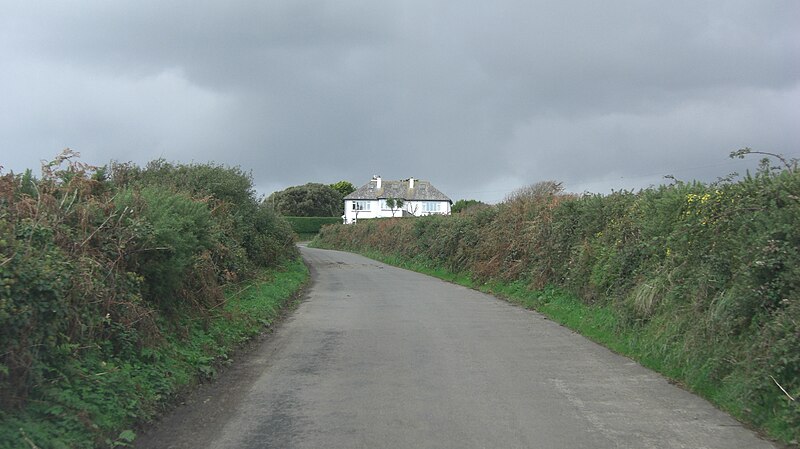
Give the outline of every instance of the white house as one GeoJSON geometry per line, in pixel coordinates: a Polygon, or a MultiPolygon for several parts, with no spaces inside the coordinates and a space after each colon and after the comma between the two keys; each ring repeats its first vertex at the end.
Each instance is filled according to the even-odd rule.
{"type": "Polygon", "coordinates": [[[411,178],[397,181],[382,180],[380,176],[374,176],[371,180],[344,198],[345,213],[343,219],[346,224],[353,223],[360,219],[398,216],[420,216],[436,214],[449,215],[451,211],[452,200],[426,181],[411,178]],[[388,198],[403,200],[403,205],[399,208],[392,209],[387,203],[388,198]]]}

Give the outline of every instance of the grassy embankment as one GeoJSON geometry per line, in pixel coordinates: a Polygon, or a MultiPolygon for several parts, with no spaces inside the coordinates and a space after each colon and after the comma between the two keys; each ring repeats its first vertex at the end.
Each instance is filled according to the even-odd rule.
{"type": "Polygon", "coordinates": [[[800,173],[790,164],[777,171],[764,164],[758,173],[735,182],[719,182],[714,185],[679,183],[637,192],[619,192],[606,196],[563,194],[558,183],[545,182],[516,192],[498,206],[478,207],[450,217],[437,216],[414,219],[365,220],[355,225],[325,226],[313,245],[354,251],[498,295],[537,310],[599,342],[671,378],[739,418],[780,441],[796,444],[800,434],[800,327],[800,173]]]}
{"type": "Polygon", "coordinates": [[[212,378],[234,349],[269,325],[309,277],[298,255],[289,225],[256,200],[250,177],[238,169],[211,165],[175,165],[156,160],[143,169],[126,163],[100,169],[79,163],[68,153],[43,168],[42,177],[9,174],[0,176],[0,448],[83,448],[127,446],[135,437],[135,425],[156,416],[177,393],[204,379],[212,378]]]}

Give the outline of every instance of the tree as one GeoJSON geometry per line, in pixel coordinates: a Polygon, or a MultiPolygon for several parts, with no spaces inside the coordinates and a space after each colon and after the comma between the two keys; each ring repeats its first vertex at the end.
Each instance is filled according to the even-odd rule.
{"type": "Polygon", "coordinates": [[[33,198],[37,198],[35,182],[36,182],[31,169],[26,169],[24,173],[20,179],[19,193],[25,194],[33,198]]]}
{"type": "Polygon", "coordinates": [[[404,200],[401,198],[394,198],[390,197],[385,200],[387,206],[391,209],[392,213],[392,217],[394,217],[395,213],[395,211],[400,209],[402,208],[404,204],[404,200]]]}
{"type": "Polygon", "coordinates": [[[342,194],[331,186],[317,183],[308,183],[301,186],[293,186],[279,192],[275,192],[267,198],[266,202],[273,206],[274,210],[280,214],[286,216],[316,217],[341,216],[343,209],[342,194]]]}
{"type": "Polygon", "coordinates": [[[353,184],[347,181],[342,180],[336,183],[330,185],[330,187],[339,192],[343,197],[355,191],[356,189],[353,184]]]}

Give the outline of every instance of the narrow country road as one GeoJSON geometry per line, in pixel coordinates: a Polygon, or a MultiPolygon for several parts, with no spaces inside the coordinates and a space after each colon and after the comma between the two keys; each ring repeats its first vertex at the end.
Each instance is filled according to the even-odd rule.
{"type": "Polygon", "coordinates": [[[315,278],[305,300],[275,334],[252,353],[224,379],[204,389],[135,444],[140,448],[591,448],[774,448],[702,399],[670,384],[663,378],[534,313],[471,290],[343,252],[301,248],[315,278]]]}

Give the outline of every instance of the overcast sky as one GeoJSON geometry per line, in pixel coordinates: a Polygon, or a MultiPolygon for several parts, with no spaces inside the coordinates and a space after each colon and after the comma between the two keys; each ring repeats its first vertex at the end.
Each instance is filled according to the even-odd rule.
{"type": "Polygon", "coordinates": [[[563,181],[569,191],[606,192],[663,183],[663,175],[708,181],[748,166],[728,159],[728,152],[745,146],[800,157],[800,0],[688,0],[452,1],[248,0],[216,1],[0,0],[0,163],[7,172],[37,167],[67,146],[81,153],[83,161],[101,166],[111,160],[145,163],[156,158],[182,162],[218,162],[251,170],[260,194],[303,183],[348,180],[359,186],[376,173],[387,179],[426,178],[453,199],[473,198],[496,203],[515,188],[547,179],[563,181]]]}

